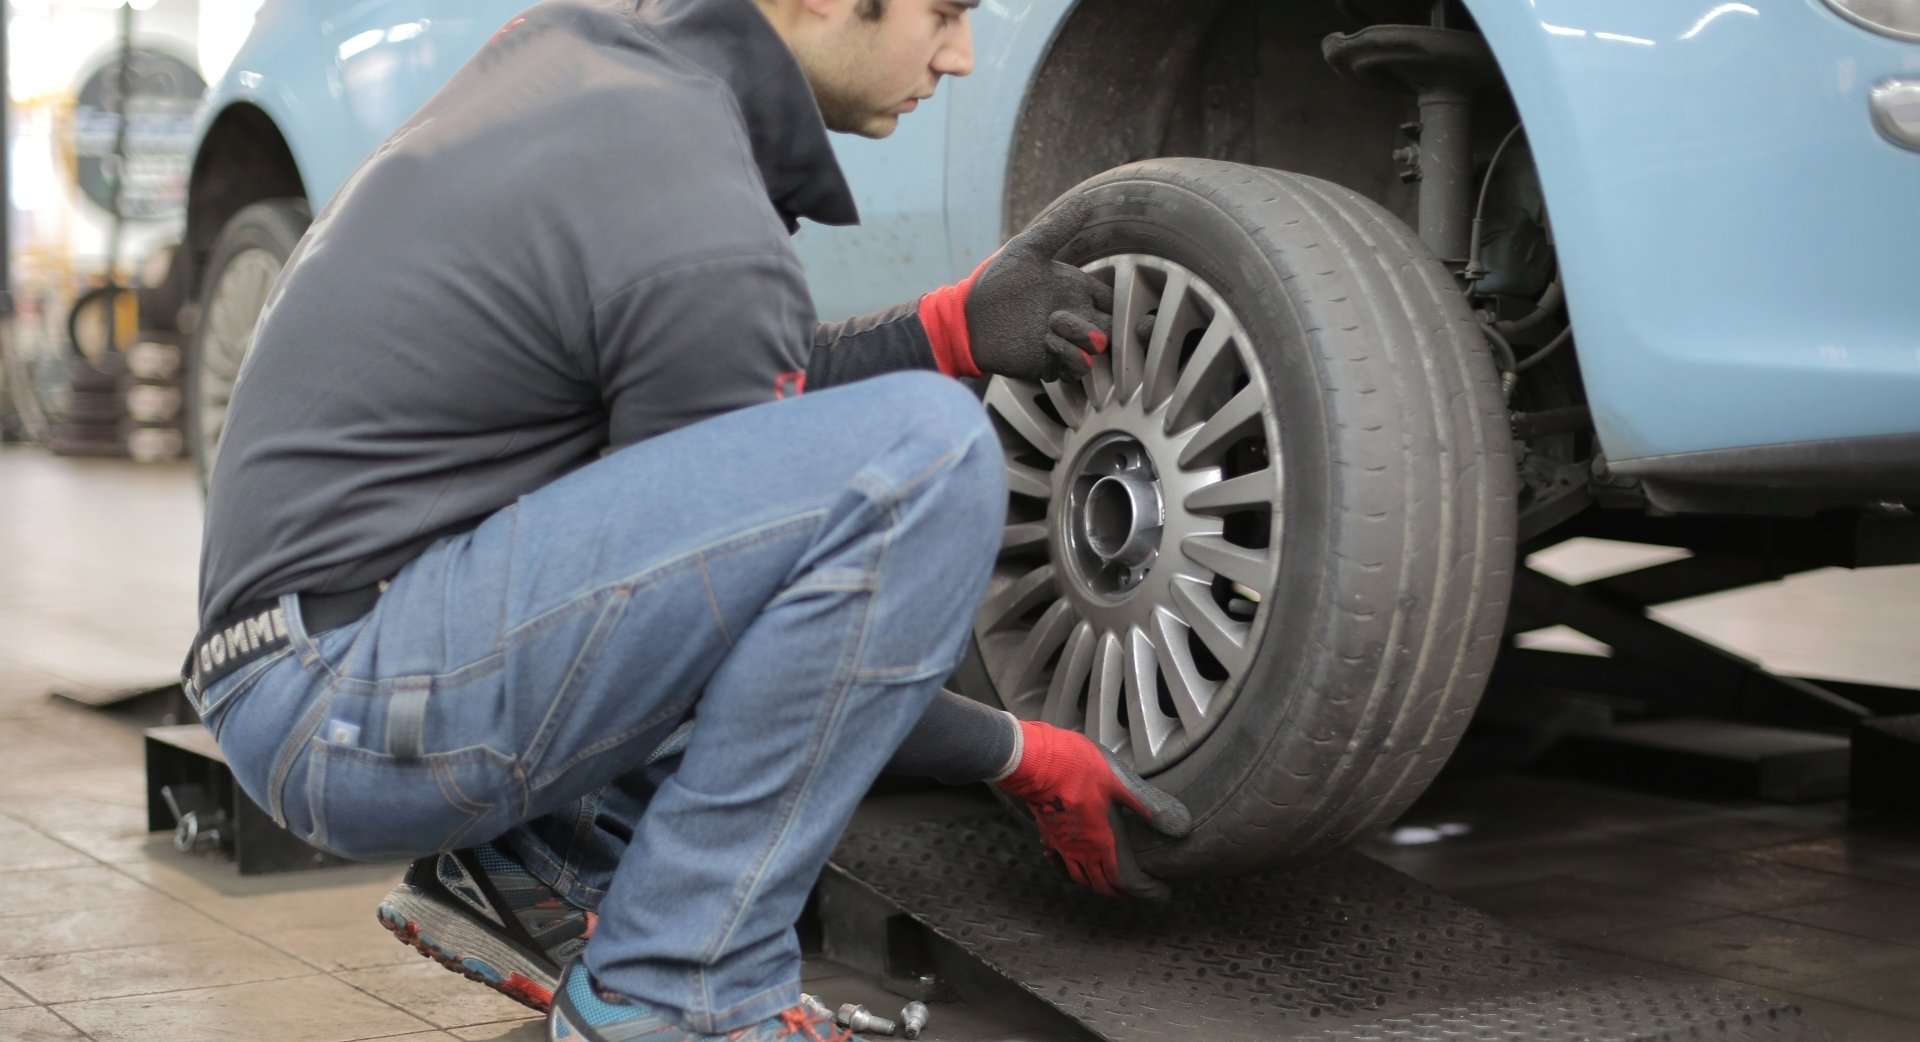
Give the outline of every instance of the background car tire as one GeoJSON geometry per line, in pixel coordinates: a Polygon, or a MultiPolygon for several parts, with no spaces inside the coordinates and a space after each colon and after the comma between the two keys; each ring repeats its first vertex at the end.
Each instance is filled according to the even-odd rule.
{"type": "Polygon", "coordinates": [[[188,354],[186,406],[188,447],[204,487],[212,469],[229,399],[266,294],[312,219],[304,200],[283,198],[264,200],[241,209],[226,223],[214,245],[202,282],[201,303],[188,354]]]}
{"type": "MultiPolygon", "coordinates": [[[[1284,866],[1331,852],[1395,818],[1437,774],[1469,721],[1500,643],[1514,556],[1515,471],[1504,403],[1485,342],[1452,278],[1403,223],[1357,193],[1315,178],[1213,161],[1177,158],[1132,164],[1092,178],[1072,191],[1092,201],[1094,216],[1061,258],[1096,271],[1102,263],[1155,265],[1212,288],[1211,307],[1237,316],[1245,366],[1220,392],[1264,384],[1268,405],[1243,448],[1279,461],[1269,529],[1239,536],[1243,559],[1268,561],[1272,582],[1246,614],[1247,656],[1218,720],[1179,754],[1143,773],[1187,802],[1197,826],[1177,843],[1140,830],[1133,839],[1145,867],[1166,876],[1226,874],[1284,866]]],[[[1009,646],[1039,662],[1034,635],[1054,613],[1093,616],[1129,592],[1067,590],[1107,564],[1063,566],[1062,555],[1087,554],[1072,530],[1093,512],[1072,499],[1074,444],[1089,445],[1094,412],[1078,428],[1067,418],[1079,395],[996,379],[985,391],[1011,465],[1008,546],[1027,545],[1028,558],[1007,549],[993,581],[961,689],[1027,717],[1040,716],[1031,673],[1008,666],[1009,646]],[[1043,414],[1062,421],[1070,435],[1051,473],[1046,515],[1048,569],[1059,569],[1060,602],[1019,592],[1035,585],[1038,495],[1022,498],[1013,468],[1025,468],[1024,487],[1038,493],[1043,414]]],[[[1185,546],[1233,549],[1209,535],[1159,547],[1154,569],[1186,567],[1185,546]]],[[[1128,300],[1116,303],[1115,356],[1122,350],[1128,300]]],[[[1132,702],[1134,719],[1153,717],[1152,694],[1132,702]]],[[[1050,661],[1055,688],[1072,649],[1050,661]]],[[[1179,462],[1151,461],[1170,484],[1179,462]]],[[[1220,587],[1187,582],[1185,600],[1220,587]]],[[[1114,366],[1168,364],[1099,362],[1118,386],[1114,366]]],[[[1163,670],[1157,681],[1164,709],[1169,682],[1163,670]]]]}

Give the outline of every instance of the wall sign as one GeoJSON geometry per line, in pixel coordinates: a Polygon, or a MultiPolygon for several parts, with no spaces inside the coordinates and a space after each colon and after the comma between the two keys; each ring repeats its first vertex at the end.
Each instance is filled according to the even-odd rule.
{"type": "MultiPolygon", "coordinates": [[[[132,53],[124,184],[119,201],[120,216],[137,220],[172,217],[184,207],[190,165],[195,111],[205,89],[205,82],[191,65],[165,52],[136,48],[132,53]]],[[[76,180],[86,197],[109,213],[113,213],[114,148],[121,121],[112,104],[120,88],[121,55],[117,54],[85,79],[78,92],[73,124],[76,180]]]]}

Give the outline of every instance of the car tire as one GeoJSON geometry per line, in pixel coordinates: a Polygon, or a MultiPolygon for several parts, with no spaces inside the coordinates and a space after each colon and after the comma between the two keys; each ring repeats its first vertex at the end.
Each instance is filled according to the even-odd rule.
{"type": "Polygon", "coordinates": [[[203,278],[199,313],[188,350],[186,408],[188,451],[194,460],[203,488],[211,473],[232,390],[267,293],[312,219],[304,200],[281,198],[254,203],[238,211],[225,225],[215,243],[203,278]]]}
{"type": "Polygon", "coordinates": [[[1483,337],[1452,277],[1401,221],[1355,192],[1310,177],[1202,159],[1139,162],[1095,177],[1071,191],[1092,203],[1092,219],[1061,256],[1116,283],[1114,342],[1087,380],[1041,385],[994,378],[983,394],[1009,462],[1009,526],[959,686],[1018,715],[1081,729],[1187,804],[1196,825],[1176,842],[1137,828],[1131,842],[1147,869],[1171,877],[1250,872],[1295,864],[1334,851],[1394,819],[1438,773],[1470,719],[1500,643],[1514,556],[1515,469],[1501,389],[1483,337]]]}
{"type": "Polygon", "coordinates": [[[160,268],[158,280],[150,284],[142,280],[137,288],[140,322],[143,329],[176,333],[180,328],[179,318],[181,309],[186,302],[187,265],[185,261],[185,251],[176,246],[167,246],[156,252],[150,263],[160,268]]]}

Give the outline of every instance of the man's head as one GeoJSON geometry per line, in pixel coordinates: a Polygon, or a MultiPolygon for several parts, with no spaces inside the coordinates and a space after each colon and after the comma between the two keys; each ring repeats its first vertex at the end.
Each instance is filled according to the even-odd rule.
{"type": "Polygon", "coordinates": [[[895,131],[899,117],[933,94],[939,77],[968,75],[973,63],[970,14],[980,0],[756,0],[792,50],[812,88],[829,129],[882,139],[895,131]]]}

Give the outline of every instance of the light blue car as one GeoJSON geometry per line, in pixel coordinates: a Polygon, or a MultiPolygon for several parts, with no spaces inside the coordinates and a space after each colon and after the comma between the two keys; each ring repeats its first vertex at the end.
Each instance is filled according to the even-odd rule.
{"type": "MultiPolygon", "coordinates": [[[[1920,3],[1908,0],[987,0],[973,15],[978,70],[908,116],[892,140],[838,142],[866,221],[856,229],[807,228],[799,239],[823,318],[890,304],[959,278],[1064,191],[1089,195],[1097,217],[1067,254],[1116,285],[1116,342],[1087,381],[1043,386],[996,380],[981,391],[1001,431],[1012,495],[1002,558],[958,684],[982,698],[1085,731],[1189,802],[1200,825],[1187,841],[1143,852],[1165,873],[1212,873],[1278,865],[1336,848],[1399,814],[1453,751],[1490,677],[1506,631],[1561,621],[1567,595],[1518,567],[1528,551],[1577,533],[1628,534],[1714,553],[1768,539],[1793,541],[1792,559],[1853,564],[1912,559],[1920,475],[1920,3]]],[[[523,5],[523,0],[267,0],[248,43],[208,98],[192,173],[186,249],[194,284],[192,442],[207,462],[262,298],[301,230],[361,159],[523,5]]],[[[1587,607],[1590,626],[1630,659],[1633,635],[1587,607]]],[[[1698,575],[1665,585],[1669,597],[1716,587],[1698,575]]],[[[1814,696],[1832,723],[1859,707],[1814,696]]]]}

